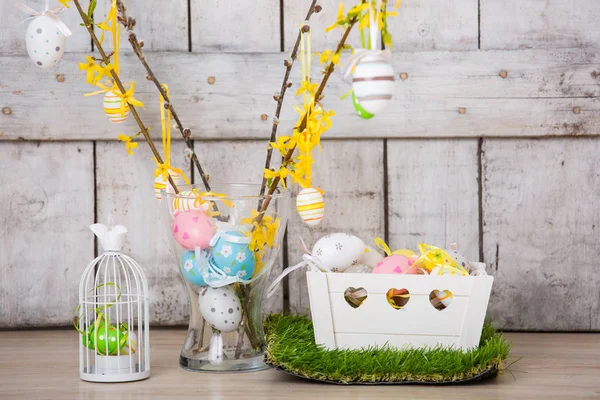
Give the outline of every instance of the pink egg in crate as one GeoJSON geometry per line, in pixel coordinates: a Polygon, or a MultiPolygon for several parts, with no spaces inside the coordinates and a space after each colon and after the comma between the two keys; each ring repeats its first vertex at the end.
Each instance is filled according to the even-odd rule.
{"type": "Polygon", "coordinates": [[[175,239],[178,243],[187,249],[194,250],[196,246],[203,250],[208,248],[210,241],[214,235],[216,230],[215,226],[212,222],[210,217],[200,210],[190,210],[176,213],[172,226],[172,232],[175,239]]]}
{"type": "Polygon", "coordinates": [[[414,260],[406,256],[398,254],[393,254],[387,257],[386,257],[377,264],[372,273],[377,274],[417,274],[417,266],[414,261],[414,260]]]}

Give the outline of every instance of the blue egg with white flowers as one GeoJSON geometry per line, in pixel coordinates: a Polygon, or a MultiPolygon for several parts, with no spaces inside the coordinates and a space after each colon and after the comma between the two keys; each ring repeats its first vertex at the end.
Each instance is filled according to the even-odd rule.
{"type": "Polygon", "coordinates": [[[192,250],[188,250],[183,253],[181,261],[181,270],[184,277],[187,281],[194,285],[201,286],[206,286],[204,279],[198,267],[196,260],[196,253],[192,250]]]}
{"type": "Polygon", "coordinates": [[[222,233],[217,233],[219,236],[212,249],[211,264],[222,271],[229,276],[236,276],[242,279],[247,280],[251,279],[256,267],[256,261],[255,254],[249,248],[250,238],[245,235],[241,232],[235,231],[229,231],[222,233]]]}

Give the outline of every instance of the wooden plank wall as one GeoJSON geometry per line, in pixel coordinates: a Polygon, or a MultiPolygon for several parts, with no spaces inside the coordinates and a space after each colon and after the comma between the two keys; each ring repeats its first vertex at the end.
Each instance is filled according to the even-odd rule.
{"type": "MultiPolygon", "coordinates": [[[[583,0],[576,6],[561,1],[459,0],[453,2],[403,0],[400,16],[390,22],[394,40],[393,67],[406,78],[397,81],[394,107],[368,122],[355,116],[349,101],[338,100],[348,89],[337,73],[332,77],[324,102],[338,113],[317,157],[314,183],[327,192],[327,214],[322,224],[311,231],[292,213],[285,246],[275,269],[299,262],[298,236],[310,244],[327,232],[348,231],[368,240],[377,235],[386,238],[392,247],[414,246],[423,241],[445,245],[456,240],[469,258],[484,258],[496,279],[488,313],[501,328],[516,330],[600,330],[600,266],[599,215],[600,177],[596,167],[600,144],[600,56],[598,51],[600,2],[583,0]]],[[[132,158],[116,140],[117,133],[135,133],[132,121],[116,128],[103,116],[100,97],[82,98],[90,89],[76,65],[92,47],[72,8],[62,16],[74,32],[63,60],[56,70],[40,71],[26,57],[23,38],[26,24],[16,26],[24,16],[9,2],[0,2],[0,221],[0,328],[58,326],[70,324],[80,273],[97,251],[88,224],[111,218],[130,227],[126,250],[145,267],[151,287],[152,324],[181,325],[187,321],[187,298],[170,253],[159,205],[152,196],[152,163],[143,142],[132,158]]],[[[128,0],[129,12],[137,17],[136,31],[143,38],[153,70],[171,87],[173,100],[184,122],[193,130],[196,151],[214,181],[258,182],[274,109],[272,98],[284,73],[282,62],[290,50],[309,1],[261,0],[252,2],[128,0]]],[[[147,103],[142,118],[158,128],[158,97],[124,42],[123,74],[127,80],[137,80],[136,95],[147,103]]],[[[305,277],[297,272],[266,306],[268,310],[308,311],[305,277]]],[[[335,45],[342,32],[322,32],[336,18],[337,0],[321,0],[323,11],[311,20],[314,51],[335,45]]],[[[280,133],[294,126],[293,98],[289,95],[281,119],[280,133]]],[[[179,141],[173,147],[173,157],[183,169],[191,169],[179,141]]],[[[96,18],[103,18],[111,0],[99,1],[96,18]]],[[[43,0],[28,0],[24,3],[41,10],[43,0]]],[[[299,71],[296,67],[291,80],[298,84],[299,71]]]]}

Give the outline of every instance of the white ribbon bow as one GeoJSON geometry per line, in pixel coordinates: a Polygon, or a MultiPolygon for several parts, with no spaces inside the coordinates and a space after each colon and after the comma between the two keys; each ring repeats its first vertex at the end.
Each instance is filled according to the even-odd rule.
{"type": "Polygon", "coordinates": [[[22,3],[16,3],[16,7],[31,15],[20,23],[22,23],[32,18],[38,17],[45,16],[51,19],[59,30],[64,36],[69,37],[73,34],[67,26],[58,16],[61,13],[66,9],[63,7],[56,7],[49,9],[47,9],[43,12],[39,12],[22,3]]]}

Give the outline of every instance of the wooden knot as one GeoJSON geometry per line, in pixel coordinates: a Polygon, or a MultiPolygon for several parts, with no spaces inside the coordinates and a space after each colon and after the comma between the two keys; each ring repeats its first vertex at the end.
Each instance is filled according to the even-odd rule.
{"type": "Polygon", "coordinates": [[[2,112],[4,115],[8,115],[12,114],[12,111],[10,107],[4,107],[3,109],[2,107],[2,112]]]}
{"type": "Polygon", "coordinates": [[[577,106],[573,108],[573,113],[578,114],[582,111],[581,110],[580,107],[577,106]]]}
{"type": "Polygon", "coordinates": [[[507,75],[507,71],[503,70],[502,70],[499,72],[499,76],[504,79],[506,78],[508,74],[507,75]]]}
{"type": "Polygon", "coordinates": [[[467,108],[461,107],[459,108],[458,109],[458,113],[462,115],[466,113],[467,110],[465,109],[467,108]]]}
{"type": "Polygon", "coordinates": [[[61,83],[63,83],[65,80],[65,76],[62,74],[57,74],[56,76],[56,80],[61,83]]]}
{"type": "Polygon", "coordinates": [[[216,78],[213,76],[209,76],[207,80],[208,84],[212,85],[213,84],[216,82],[216,78]]]}
{"type": "Polygon", "coordinates": [[[264,121],[268,119],[268,118],[267,114],[262,113],[260,118],[264,121]]]}
{"type": "Polygon", "coordinates": [[[401,74],[400,72],[400,76],[399,74],[401,80],[403,81],[407,79],[408,79],[408,74],[406,72],[402,72],[401,74]]]}

